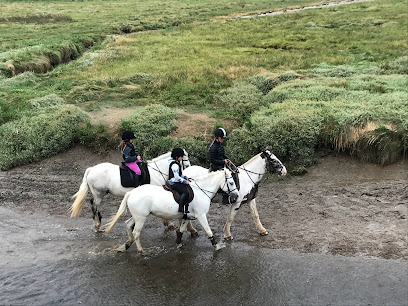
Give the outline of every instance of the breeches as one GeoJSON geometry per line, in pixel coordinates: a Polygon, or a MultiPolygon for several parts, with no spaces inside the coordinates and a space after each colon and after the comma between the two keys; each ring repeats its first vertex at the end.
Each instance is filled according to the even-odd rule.
{"type": "Polygon", "coordinates": [[[141,175],[141,171],[139,167],[136,162],[132,162],[130,163],[126,163],[125,165],[138,175],[141,175]]]}

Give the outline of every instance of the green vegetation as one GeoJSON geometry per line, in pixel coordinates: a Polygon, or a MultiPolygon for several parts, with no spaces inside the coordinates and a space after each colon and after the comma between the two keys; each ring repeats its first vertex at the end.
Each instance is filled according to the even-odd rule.
{"type": "MultiPolygon", "coordinates": [[[[406,34],[408,12],[405,0],[380,0],[328,7],[260,18],[231,20],[221,18],[209,23],[209,17],[282,7],[284,2],[255,0],[236,3],[205,1],[166,2],[166,9],[157,1],[131,1],[107,3],[99,1],[71,2],[60,1],[20,2],[0,0],[5,9],[0,12],[0,135],[8,139],[0,148],[0,166],[4,169],[54,154],[78,141],[88,144],[99,143],[102,150],[110,145],[104,126],[92,126],[83,111],[90,112],[108,107],[135,107],[135,113],[122,120],[117,129],[132,128],[140,135],[140,150],[147,159],[169,150],[174,145],[185,146],[193,162],[206,164],[208,139],[199,136],[174,139],[168,135],[176,128],[177,108],[208,112],[218,119],[234,119],[237,127],[226,142],[227,150],[236,163],[241,163],[267,146],[290,167],[292,173],[303,173],[313,162],[313,154],[319,146],[329,146],[339,150],[346,150],[365,161],[388,164],[405,155],[408,147],[408,59],[406,34]],[[44,140],[53,135],[58,127],[70,129],[60,147],[41,150],[44,140]],[[16,126],[27,128],[29,137],[38,132],[38,145],[19,146],[29,138],[14,139],[16,126]],[[72,123],[66,124],[60,113],[72,115],[72,123]],[[141,32],[119,36],[107,35],[122,32],[141,32]],[[33,105],[40,105],[44,112],[33,111],[33,105]],[[38,34],[27,40],[29,29],[38,34]],[[137,11],[129,11],[128,6],[137,4],[137,11]],[[39,7],[44,11],[40,14],[33,14],[39,7]],[[46,124],[35,123],[45,118],[46,124]],[[64,35],[67,26],[72,31],[64,35]],[[96,20],[86,15],[101,17],[96,20]]],[[[291,1],[291,5],[310,4],[310,1],[291,1]]]]}
{"type": "MultiPolygon", "coordinates": [[[[9,61],[15,67],[6,72],[4,66],[0,71],[3,75],[14,72],[19,73],[26,71],[44,72],[50,70],[57,65],[77,58],[85,49],[99,42],[108,35],[163,29],[191,23],[197,21],[208,21],[211,17],[258,10],[265,10],[286,7],[280,0],[267,1],[263,0],[249,0],[234,2],[222,0],[216,2],[209,0],[196,1],[190,0],[177,0],[169,1],[153,0],[149,1],[137,0],[112,1],[108,2],[100,0],[86,1],[50,1],[46,0],[30,2],[22,0],[0,0],[0,63],[9,61]]],[[[310,4],[312,0],[291,0],[291,6],[310,4]]]]}

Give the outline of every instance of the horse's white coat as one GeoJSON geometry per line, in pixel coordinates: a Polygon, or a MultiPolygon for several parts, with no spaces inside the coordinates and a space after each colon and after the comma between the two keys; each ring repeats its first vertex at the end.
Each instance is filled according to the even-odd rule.
{"type": "MultiPolygon", "coordinates": [[[[230,231],[231,225],[245,196],[250,192],[254,185],[260,182],[267,170],[267,162],[265,158],[261,158],[261,153],[256,155],[239,167],[239,180],[240,184],[239,197],[236,203],[231,205],[230,212],[224,227],[224,235],[225,239],[229,240],[233,239],[230,231]]],[[[252,215],[254,219],[256,228],[261,235],[268,235],[267,231],[263,226],[259,218],[259,214],[256,207],[256,199],[252,199],[249,203],[252,215]]],[[[207,174],[208,174],[209,170],[199,166],[192,166],[182,172],[188,177],[197,178],[207,174]]],[[[282,168],[280,171],[280,175],[286,175],[286,168],[275,155],[270,153],[269,151],[265,151],[265,153],[269,154],[270,158],[276,161],[282,168]]]]}
{"type": "MultiPolygon", "coordinates": [[[[104,196],[108,193],[118,196],[123,196],[134,188],[126,188],[121,185],[119,166],[111,163],[103,163],[87,168],[84,174],[82,183],[78,191],[73,197],[75,199],[70,209],[71,213],[71,217],[77,217],[81,211],[84,201],[89,190],[91,191],[93,201],[91,201],[94,214],[94,226],[98,231],[100,227],[100,220],[98,208],[104,196]]],[[[159,186],[164,185],[168,178],[169,166],[168,161],[172,152],[168,152],[154,159],[147,161],[151,180],[150,184],[159,186]]],[[[190,166],[190,162],[188,158],[188,154],[185,150],[185,156],[183,157],[182,166],[185,169],[190,166]]]]}
{"type": "MultiPolygon", "coordinates": [[[[142,252],[142,247],[140,241],[140,233],[149,214],[166,219],[181,219],[183,214],[178,212],[178,204],[174,199],[172,193],[163,189],[162,187],[151,185],[143,185],[127,193],[122,202],[117,213],[107,225],[106,232],[110,232],[121,215],[125,212],[127,207],[132,215],[133,221],[130,219],[126,222],[129,238],[127,242],[118,249],[122,251],[127,249],[135,240],[138,252],[142,252]]],[[[211,173],[196,179],[190,183],[194,193],[194,198],[190,204],[188,217],[197,219],[200,223],[217,250],[218,246],[214,241],[213,234],[209,226],[206,216],[209,210],[212,197],[214,196],[219,189],[229,193],[233,202],[238,198],[239,194],[231,174],[230,170],[226,169],[211,173]]],[[[185,231],[188,221],[184,220],[181,225],[180,230],[181,234],[185,231]]]]}

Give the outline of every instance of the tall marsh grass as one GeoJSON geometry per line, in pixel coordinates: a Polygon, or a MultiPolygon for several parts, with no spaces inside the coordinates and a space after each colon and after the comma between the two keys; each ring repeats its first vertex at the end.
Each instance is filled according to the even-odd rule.
{"type": "MultiPolygon", "coordinates": [[[[218,119],[232,118],[239,127],[231,132],[225,146],[235,162],[244,162],[266,146],[291,165],[292,172],[301,173],[313,162],[313,154],[319,146],[330,146],[337,150],[346,150],[364,160],[384,164],[391,163],[407,152],[408,110],[407,79],[406,0],[379,0],[259,18],[231,20],[217,17],[213,22],[206,22],[212,16],[275,8],[286,4],[281,1],[252,0],[238,3],[208,1],[166,2],[166,10],[160,0],[140,2],[137,12],[130,10],[128,0],[112,5],[102,1],[74,2],[41,1],[43,15],[64,6],[71,20],[30,24],[6,21],[12,17],[28,16],[40,7],[38,3],[18,2],[0,0],[0,26],[11,29],[0,34],[0,137],[5,137],[5,146],[0,144],[1,167],[7,168],[57,153],[47,145],[47,139],[54,144],[53,133],[59,128],[67,133],[62,142],[61,150],[78,141],[90,144],[96,135],[105,135],[103,126],[91,126],[82,110],[91,111],[106,107],[135,107],[135,112],[121,122],[117,130],[132,129],[139,135],[138,144],[145,159],[167,151],[176,145],[183,145],[194,154],[195,162],[207,163],[207,142],[201,137],[174,139],[168,136],[176,127],[176,108],[185,108],[212,113],[218,119]],[[105,38],[109,34],[153,28],[163,29],[105,38]],[[93,50],[79,60],[69,61],[79,57],[91,44],[93,50]],[[22,126],[26,132],[20,135],[16,130],[22,126]],[[37,144],[29,137],[38,138],[37,144]],[[41,130],[48,131],[42,137],[41,130]]],[[[95,139],[101,143],[109,143],[109,138],[103,136],[95,139]]],[[[290,4],[311,4],[300,0],[290,4]]]]}

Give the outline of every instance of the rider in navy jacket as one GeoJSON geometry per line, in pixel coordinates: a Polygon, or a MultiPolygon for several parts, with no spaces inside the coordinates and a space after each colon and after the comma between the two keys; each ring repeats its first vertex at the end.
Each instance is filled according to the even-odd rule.
{"type": "Polygon", "coordinates": [[[225,153],[224,147],[223,146],[223,142],[226,137],[227,139],[227,135],[226,132],[223,128],[219,128],[215,130],[214,134],[215,138],[209,149],[210,169],[210,171],[214,171],[218,170],[223,169],[226,164],[230,161],[230,159],[225,153]]]}

